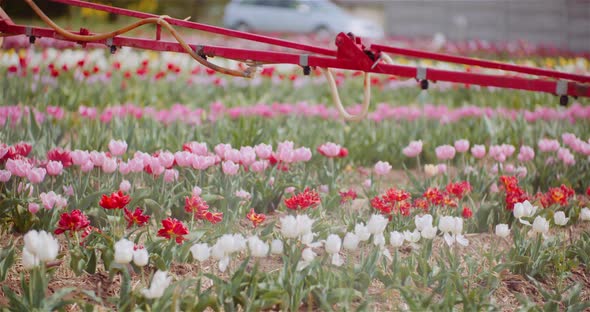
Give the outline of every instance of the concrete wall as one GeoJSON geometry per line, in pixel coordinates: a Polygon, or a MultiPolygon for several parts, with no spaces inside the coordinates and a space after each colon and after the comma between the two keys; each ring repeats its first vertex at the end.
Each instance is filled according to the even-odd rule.
{"type": "Polygon", "coordinates": [[[546,43],[573,50],[582,51],[590,51],[590,0],[383,0],[379,1],[367,0],[342,0],[338,2],[348,7],[358,5],[363,7],[374,6],[376,10],[382,10],[385,29],[389,34],[407,36],[430,36],[440,31],[449,39],[474,39],[497,40],[501,41],[522,39],[536,43],[546,43]]]}

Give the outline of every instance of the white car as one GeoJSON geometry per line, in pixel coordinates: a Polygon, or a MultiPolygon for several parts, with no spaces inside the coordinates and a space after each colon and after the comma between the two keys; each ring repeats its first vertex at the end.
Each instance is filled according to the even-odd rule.
{"type": "Polygon", "coordinates": [[[354,17],[328,0],[233,0],[225,7],[224,18],[224,27],[245,31],[291,33],[314,33],[321,36],[332,35],[340,32],[351,33],[362,38],[382,38],[384,34],[383,28],[374,22],[354,17]]]}

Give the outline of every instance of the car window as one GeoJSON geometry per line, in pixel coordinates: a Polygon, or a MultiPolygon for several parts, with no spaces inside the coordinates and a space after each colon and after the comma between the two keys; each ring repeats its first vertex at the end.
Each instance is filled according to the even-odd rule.
{"type": "Polygon", "coordinates": [[[299,1],[295,0],[243,0],[239,3],[250,5],[256,5],[273,7],[286,8],[296,8],[297,6],[299,1]]]}

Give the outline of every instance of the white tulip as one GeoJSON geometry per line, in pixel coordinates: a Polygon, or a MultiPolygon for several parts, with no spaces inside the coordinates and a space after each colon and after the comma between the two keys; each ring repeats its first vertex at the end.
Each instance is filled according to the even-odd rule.
{"type": "Polygon", "coordinates": [[[414,232],[406,231],[404,231],[403,234],[405,240],[411,243],[416,243],[420,240],[421,236],[420,232],[416,230],[412,231],[414,232]]]}
{"type": "Polygon", "coordinates": [[[454,217],[450,216],[442,216],[439,220],[438,228],[441,232],[445,233],[449,233],[453,231],[454,227],[454,217]]]}
{"type": "Polygon", "coordinates": [[[371,234],[368,229],[363,223],[360,223],[355,225],[355,235],[357,235],[360,241],[365,241],[369,240],[371,234]]]}
{"type": "Polygon", "coordinates": [[[219,262],[218,267],[220,272],[225,272],[228,266],[229,266],[230,260],[231,260],[229,256],[224,256],[219,262]]]}
{"type": "Polygon", "coordinates": [[[350,232],[346,234],[343,241],[343,248],[352,251],[357,249],[360,241],[359,237],[355,234],[350,232]]]}
{"type": "Polygon", "coordinates": [[[549,230],[549,222],[544,218],[540,216],[537,216],[532,224],[533,230],[535,233],[546,234],[549,230]]]}
{"type": "Polygon", "coordinates": [[[210,252],[212,258],[219,261],[223,259],[225,256],[225,251],[221,244],[218,241],[211,247],[210,252]]]}
{"type": "Polygon", "coordinates": [[[310,262],[313,261],[316,256],[316,255],[311,248],[307,248],[302,251],[302,260],[306,262],[310,262]]]}
{"type": "Polygon", "coordinates": [[[38,247],[35,252],[41,262],[45,262],[52,261],[56,259],[59,251],[59,243],[57,239],[52,236],[53,235],[44,231],[40,231],[38,234],[38,240],[39,242],[38,247]]]}
{"type": "Polygon", "coordinates": [[[383,233],[377,233],[379,234],[375,234],[374,237],[373,242],[375,246],[380,246],[378,247],[383,248],[385,244],[385,238],[383,233]]]}
{"type": "Polygon", "coordinates": [[[430,164],[426,164],[424,167],[424,170],[427,176],[431,177],[437,175],[439,171],[438,172],[438,167],[434,165],[430,164]]]}
{"type": "Polygon", "coordinates": [[[192,253],[193,258],[200,262],[206,261],[210,256],[211,254],[211,248],[205,243],[198,243],[200,244],[195,244],[190,248],[190,252],[192,253]]]}
{"type": "Polygon", "coordinates": [[[587,207],[585,207],[581,209],[580,216],[580,220],[585,221],[590,221],[590,209],[587,207]]]}
{"type": "Polygon", "coordinates": [[[315,221],[311,219],[306,215],[300,215],[296,216],[285,216],[280,219],[281,223],[281,234],[286,238],[300,238],[312,232],[312,226],[315,221]]]}
{"type": "Polygon", "coordinates": [[[392,247],[397,248],[402,246],[404,242],[405,239],[403,234],[397,231],[394,231],[390,233],[390,243],[392,247]]]}
{"type": "Polygon", "coordinates": [[[517,203],[514,205],[513,214],[515,218],[519,219],[519,220],[522,224],[531,225],[530,222],[526,221],[527,220],[522,220],[522,218],[528,218],[534,216],[537,210],[537,207],[532,205],[528,200],[525,200],[525,201],[521,203],[517,203]]]}
{"type": "Polygon", "coordinates": [[[244,250],[246,247],[246,241],[244,237],[240,234],[225,234],[220,237],[216,243],[220,245],[225,255],[227,255],[244,250]]]}
{"type": "Polygon", "coordinates": [[[30,252],[25,248],[24,250],[23,248],[22,259],[22,264],[24,268],[28,270],[40,265],[40,261],[38,257],[34,254],[30,252]]]}
{"type": "Polygon", "coordinates": [[[40,262],[48,262],[56,259],[59,252],[59,242],[49,232],[32,230],[24,235],[23,264],[26,268],[31,268],[40,264],[40,262]],[[24,254],[26,250],[27,255],[24,254]]]}
{"type": "Polygon", "coordinates": [[[267,243],[262,241],[258,236],[252,236],[248,238],[248,245],[252,256],[261,258],[267,256],[270,248],[268,244],[267,243]]]}
{"type": "Polygon", "coordinates": [[[562,226],[566,225],[569,220],[569,218],[566,218],[565,214],[563,211],[559,211],[554,214],[554,221],[556,225],[558,225],[562,226]]]}
{"type": "Polygon", "coordinates": [[[422,216],[415,215],[415,221],[416,229],[420,230],[418,231],[423,231],[423,229],[428,227],[432,227],[433,218],[432,215],[428,214],[426,214],[422,216]]]}
{"type": "Polygon", "coordinates": [[[430,225],[425,227],[421,230],[421,234],[422,238],[429,239],[433,239],[435,236],[436,238],[437,231],[437,227],[432,227],[434,226],[430,225]]]}
{"type": "Polygon", "coordinates": [[[333,255],[332,253],[331,261],[332,265],[339,266],[341,266],[344,262],[341,257],[339,253],[334,253],[333,255]]]}
{"type": "Polygon", "coordinates": [[[463,227],[463,219],[459,217],[444,216],[440,218],[438,227],[443,233],[443,237],[448,246],[452,246],[454,242],[456,242],[464,246],[468,246],[468,240],[462,235],[463,227]]]}
{"type": "Polygon", "coordinates": [[[510,236],[510,230],[508,225],[506,224],[497,224],[495,228],[495,234],[500,237],[507,237],[509,234],[510,236]]]}
{"type": "Polygon", "coordinates": [[[327,253],[332,254],[339,253],[342,245],[342,241],[340,237],[338,235],[334,234],[330,234],[326,240],[325,244],[325,248],[327,253]]]}
{"type": "Polygon", "coordinates": [[[288,238],[295,238],[298,236],[297,223],[295,216],[289,215],[284,217],[280,218],[281,226],[281,233],[283,237],[288,238]]]}
{"type": "Polygon", "coordinates": [[[313,244],[313,240],[316,235],[315,233],[310,232],[301,236],[300,239],[301,243],[305,245],[309,245],[313,244]]]}
{"type": "Polygon", "coordinates": [[[298,232],[298,234],[300,237],[312,232],[312,226],[314,222],[314,220],[308,217],[310,216],[307,215],[297,215],[296,219],[296,223],[298,232]]]}
{"type": "Polygon", "coordinates": [[[373,214],[369,220],[367,224],[368,231],[372,234],[376,234],[383,233],[387,225],[388,221],[383,215],[379,214],[373,214]]]}
{"type": "Polygon", "coordinates": [[[301,260],[298,262],[297,266],[297,270],[301,270],[308,266],[311,262],[315,259],[316,255],[311,248],[305,248],[302,252],[301,260]]]}
{"type": "Polygon", "coordinates": [[[271,243],[271,253],[274,254],[282,254],[283,252],[283,243],[282,241],[278,239],[274,239],[271,243]]]}
{"type": "Polygon", "coordinates": [[[141,248],[141,249],[134,250],[133,255],[133,263],[137,266],[142,267],[147,265],[149,261],[149,254],[145,248],[141,248]]]}
{"type": "Polygon", "coordinates": [[[122,264],[126,264],[130,263],[133,259],[134,243],[124,238],[115,243],[114,248],[114,259],[115,263],[122,264]]]}
{"type": "Polygon", "coordinates": [[[151,282],[150,288],[142,289],[142,293],[147,299],[151,299],[160,298],[163,294],[166,289],[170,284],[171,280],[171,277],[167,276],[167,271],[158,271],[154,275],[151,282]]]}

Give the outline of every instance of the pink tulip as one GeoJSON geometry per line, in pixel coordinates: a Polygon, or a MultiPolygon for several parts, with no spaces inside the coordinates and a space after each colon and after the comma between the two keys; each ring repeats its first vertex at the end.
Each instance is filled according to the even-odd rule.
{"type": "Polygon", "coordinates": [[[70,155],[72,159],[73,164],[76,165],[81,166],[85,164],[90,160],[90,156],[88,152],[87,151],[75,150],[70,153],[70,155]]]}
{"type": "Polygon", "coordinates": [[[544,139],[540,139],[538,143],[539,150],[542,152],[546,152],[557,151],[560,147],[560,145],[558,141],[556,140],[544,139]]]}
{"type": "Polygon", "coordinates": [[[176,181],[178,178],[179,172],[175,169],[166,169],[164,173],[164,182],[170,183],[176,181]]]}
{"type": "Polygon", "coordinates": [[[163,151],[165,152],[161,152],[158,156],[158,160],[163,167],[166,168],[170,168],[173,166],[175,158],[173,154],[172,153],[168,151],[163,151]]]}
{"type": "Polygon", "coordinates": [[[249,146],[245,146],[240,148],[240,163],[245,166],[248,166],[252,164],[256,159],[256,154],[254,148],[249,146]]]}
{"type": "Polygon", "coordinates": [[[110,151],[113,156],[119,156],[124,155],[126,151],[128,146],[126,142],[122,140],[110,140],[109,144],[108,142],[108,147],[110,151]]]}
{"type": "Polygon", "coordinates": [[[453,146],[447,145],[441,145],[443,146],[438,146],[435,150],[436,155],[439,160],[449,160],[454,158],[455,154],[455,149],[453,146]]]}
{"type": "Polygon", "coordinates": [[[65,185],[62,187],[65,195],[69,196],[73,196],[74,194],[73,186],[72,185],[66,186],[65,185]]]}
{"type": "Polygon", "coordinates": [[[23,159],[8,159],[6,163],[5,167],[11,174],[20,177],[26,177],[32,168],[32,165],[25,160],[23,159]]]}
{"type": "Polygon", "coordinates": [[[104,162],[103,160],[102,168],[103,172],[108,173],[112,173],[116,171],[117,169],[117,163],[116,159],[112,158],[105,158],[104,162]]]}
{"type": "Polygon", "coordinates": [[[264,160],[259,160],[261,161],[256,161],[251,165],[250,169],[254,172],[261,172],[265,171],[268,167],[268,161],[264,160]]]}
{"type": "Polygon", "coordinates": [[[447,172],[447,168],[446,164],[438,164],[437,167],[438,173],[441,174],[442,174],[447,172]]]}
{"type": "Polygon", "coordinates": [[[223,144],[219,143],[221,144],[216,145],[214,149],[216,155],[217,155],[222,158],[223,158],[226,150],[228,150],[232,149],[231,145],[229,144],[223,144]]]}
{"type": "Polygon", "coordinates": [[[28,204],[28,210],[31,214],[35,214],[39,211],[40,207],[39,204],[32,202],[28,204]]]}
{"type": "Polygon", "coordinates": [[[413,141],[409,143],[409,145],[402,150],[403,154],[407,157],[411,158],[416,157],[422,152],[423,144],[421,140],[417,140],[419,141],[413,141]]]}
{"type": "Polygon", "coordinates": [[[289,163],[293,162],[294,158],[294,151],[292,147],[293,146],[286,145],[285,144],[283,148],[279,143],[279,147],[277,150],[276,158],[280,161],[285,163],[289,163]]]}
{"type": "Polygon", "coordinates": [[[392,167],[388,162],[379,161],[375,164],[374,168],[375,174],[381,176],[386,175],[391,171],[392,167]]]}
{"type": "Polygon", "coordinates": [[[329,186],[327,185],[320,185],[319,188],[319,192],[324,193],[329,193],[329,186]]]}
{"type": "Polygon", "coordinates": [[[81,166],[80,168],[82,172],[87,172],[91,171],[94,167],[94,163],[89,159],[86,163],[81,166]]]}
{"type": "Polygon", "coordinates": [[[483,145],[475,145],[471,148],[471,152],[474,157],[478,159],[485,157],[486,151],[486,147],[483,145]]]}
{"type": "Polygon", "coordinates": [[[193,142],[191,142],[186,144],[183,147],[185,150],[190,152],[190,153],[202,156],[206,156],[208,153],[207,143],[193,142]]]}
{"type": "Polygon", "coordinates": [[[63,166],[61,162],[55,161],[49,161],[46,166],[46,170],[48,175],[52,176],[56,176],[61,175],[61,174],[63,171],[63,166]]]}
{"type": "Polygon", "coordinates": [[[291,194],[295,192],[296,188],[292,186],[290,187],[285,188],[284,192],[288,194],[291,194]]]}
{"type": "Polygon", "coordinates": [[[27,173],[27,177],[29,181],[33,184],[36,184],[41,183],[44,179],[46,174],[46,170],[43,168],[33,168],[27,173]]]}
{"type": "Polygon", "coordinates": [[[225,160],[229,160],[235,163],[240,163],[240,161],[241,155],[239,150],[235,149],[231,148],[233,149],[227,149],[222,156],[223,159],[225,160]]]}
{"type": "Polygon", "coordinates": [[[269,159],[272,153],[272,146],[264,144],[259,144],[254,147],[256,155],[261,159],[269,159]]]}
{"type": "Polygon", "coordinates": [[[523,162],[527,162],[532,160],[535,156],[535,152],[534,151],[531,147],[524,145],[520,147],[520,149],[519,153],[517,157],[519,161],[523,162]]]}
{"type": "Polygon", "coordinates": [[[229,160],[222,162],[222,170],[224,174],[232,176],[237,174],[239,169],[239,165],[235,164],[233,161],[229,160]]]}
{"type": "Polygon", "coordinates": [[[0,182],[2,182],[4,183],[9,181],[11,177],[11,172],[7,170],[0,170],[0,182]]]}
{"type": "Polygon", "coordinates": [[[241,189],[242,190],[236,191],[235,196],[244,200],[249,200],[251,199],[251,195],[250,193],[246,191],[241,189]]]}
{"type": "Polygon", "coordinates": [[[557,158],[562,161],[565,165],[570,166],[575,164],[575,158],[573,154],[566,148],[559,148],[558,152],[557,153],[557,158]]]}
{"type": "Polygon", "coordinates": [[[33,193],[34,189],[34,186],[29,183],[26,184],[20,181],[17,187],[17,192],[19,193],[23,193],[28,192],[28,196],[31,197],[33,193]]]}
{"type": "Polygon", "coordinates": [[[129,169],[132,173],[133,172],[137,173],[143,171],[144,167],[144,160],[140,158],[133,158],[128,161],[129,169]]]}
{"type": "Polygon", "coordinates": [[[183,167],[187,167],[191,166],[192,162],[192,156],[194,155],[187,151],[179,151],[181,152],[177,152],[174,154],[174,158],[178,166],[183,167]]]}
{"type": "Polygon", "coordinates": [[[327,157],[332,157],[330,158],[336,157],[340,154],[341,146],[337,144],[330,142],[328,142],[323,144],[318,147],[318,151],[323,155],[327,157]]]}
{"type": "Polygon", "coordinates": [[[460,153],[464,153],[468,151],[469,149],[470,144],[468,140],[463,139],[455,141],[454,146],[457,152],[460,153]]]}
{"type": "Polygon", "coordinates": [[[192,195],[195,196],[200,196],[202,192],[201,188],[198,186],[194,186],[196,187],[193,187],[192,191],[192,195]]]}
{"type": "Polygon", "coordinates": [[[106,158],[107,158],[105,153],[104,152],[92,151],[90,153],[90,158],[95,166],[97,167],[101,167],[103,164],[106,158]]]}
{"type": "Polygon", "coordinates": [[[215,159],[213,157],[209,156],[195,156],[192,160],[192,167],[195,169],[201,170],[205,170],[211,166],[215,163],[215,159]]]}
{"type": "Polygon", "coordinates": [[[574,135],[576,134],[568,133],[563,133],[561,137],[562,137],[563,142],[567,145],[570,145],[574,143],[574,142],[579,139],[574,135]]]}
{"type": "Polygon", "coordinates": [[[507,144],[502,144],[501,146],[502,152],[505,156],[507,158],[511,156],[515,151],[515,147],[513,145],[507,144]]]}
{"type": "Polygon", "coordinates": [[[372,183],[371,179],[367,179],[363,182],[363,186],[366,188],[370,188],[372,184],[372,183]]]}
{"type": "Polygon", "coordinates": [[[128,193],[131,188],[131,185],[129,181],[128,180],[124,180],[120,183],[119,188],[119,190],[125,193],[128,193]]]}
{"type": "Polygon", "coordinates": [[[515,169],[515,171],[516,173],[519,178],[525,178],[528,172],[527,168],[523,166],[520,166],[515,169]]]}
{"type": "Polygon", "coordinates": [[[498,193],[499,191],[498,185],[495,183],[493,183],[490,187],[490,192],[493,193],[498,193]]]}
{"type": "Polygon", "coordinates": [[[43,205],[43,206],[46,210],[50,210],[54,208],[63,208],[67,206],[67,200],[60,195],[59,195],[52,191],[51,191],[47,193],[41,193],[39,196],[43,205]]]}
{"type": "Polygon", "coordinates": [[[310,160],[311,160],[312,154],[311,150],[305,147],[301,147],[294,150],[293,161],[296,162],[306,162],[310,160]]]}

